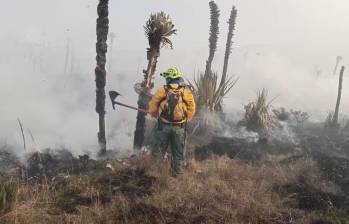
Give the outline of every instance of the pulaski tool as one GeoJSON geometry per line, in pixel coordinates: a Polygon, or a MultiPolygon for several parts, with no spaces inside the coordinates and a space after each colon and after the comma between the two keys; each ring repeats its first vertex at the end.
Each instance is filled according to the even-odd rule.
{"type": "Polygon", "coordinates": [[[134,110],[145,113],[149,113],[149,111],[141,108],[139,108],[132,106],[116,101],[115,101],[118,96],[121,95],[121,94],[115,91],[110,91],[109,94],[112,104],[114,111],[115,109],[115,105],[117,105],[121,106],[134,110]]]}

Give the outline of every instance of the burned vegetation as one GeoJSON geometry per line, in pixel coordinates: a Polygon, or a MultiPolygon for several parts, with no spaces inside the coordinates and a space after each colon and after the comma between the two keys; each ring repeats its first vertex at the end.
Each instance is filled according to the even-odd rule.
{"type": "MultiPolygon", "coordinates": [[[[95,80],[96,84],[96,111],[98,115],[98,156],[83,155],[77,156],[67,149],[42,149],[17,155],[14,149],[6,145],[0,147],[0,223],[40,224],[61,223],[102,224],[123,223],[136,224],[195,223],[298,224],[349,223],[349,121],[344,122],[339,117],[345,67],[340,68],[338,94],[334,113],[330,113],[327,120],[322,122],[311,121],[311,116],[306,111],[272,107],[274,100],[266,88],[258,91],[255,98],[241,108],[243,112],[238,121],[233,121],[233,114],[224,111],[224,98],[238,83],[239,78],[228,74],[229,59],[233,49],[233,40],[237,25],[238,11],[233,5],[230,13],[223,66],[221,75],[213,66],[219,35],[220,10],[214,1],[209,1],[210,13],[209,54],[204,71],[198,73],[186,87],[194,94],[198,109],[196,118],[186,128],[186,157],[184,173],[174,177],[171,173],[171,156],[167,153],[163,161],[155,161],[147,147],[155,140],[151,128],[155,123],[146,117],[154,83],[154,77],[161,49],[165,46],[174,47],[171,38],[177,31],[169,15],[163,12],[153,13],[144,27],[149,46],[146,52],[148,64],[143,73],[142,82],[134,85],[138,96],[138,108],[115,101],[119,93],[110,90],[112,105],[124,106],[138,111],[134,139],[135,155],[121,157],[118,153],[107,150],[105,111],[106,60],[108,31],[109,31],[109,0],[100,0],[98,6],[95,80]]],[[[27,150],[22,123],[19,119],[25,150],[27,150]]],[[[334,74],[343,58],[337,57],[334,74]]],[[[110,33],[111,45],[116,34],[110,33]]]]}
{"type": "MultiPolygon", "coordinates": [[[[50,163],[39,162],[42,171],[38,171],[37,166],[30,163],[23,167],[23,171],[15,174],[10,168],[1,178],[0,195],[2,203],[0,207],[2,214],[0,219],[2,223],[42,223],[202,223],[320,223],[326,221],[333,224],[337,220],[347,221],[349,212],[348,183],[349,159],[317,152],[305,152],[296,150],[285,152],[272,150],[268,147],[271,143],[253,143],[231,138],[213,138],[212,143],[204,147],[211,155],[201,154],[203,147],[196,147],[194,155],[199,158],[188,158],[185,172],[181,177],[173,178],[169,173],[170,162],[156,163],[149,155],[120,159],[108,159],[104,161],[72,157],[77,166],[68,159],[57,156],[54,151],[39,154],[41,158],[49,158],[50,163]]],[[[37,153],[27,159],[32,161],[37,157],[37,153]]]]}

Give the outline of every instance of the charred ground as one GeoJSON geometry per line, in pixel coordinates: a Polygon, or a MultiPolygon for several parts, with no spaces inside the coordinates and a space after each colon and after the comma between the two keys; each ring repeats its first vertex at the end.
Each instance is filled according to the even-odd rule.
{"type": "MultiPolygon", "coordinates": [[[[88,155],[76,157],[66,150],[49,150],[29,154],[24,164],[8,150],[4,149],[1,154],[2,161],[6,161],[2,168],[2,183],[15,183],[6,189],[2,184],[1,198],[5,198],[0,221],[6,223],[229,223],[348,223],[349,219],[349,166],[347,132],[344,127],[334,136],[324,129],[320,131],[313,127],[322,125],[309,122],[301,128],[290,125],[297,141],[286,141],[278,135],[257,141],[240,137],[211,137],[208,144],[196,141],[194,135],[189,143],[187,167],[185,173],[176,179],[170,175],[170,162],[155,163],[149,155],[145,154],[121,159],[114,157],[102,160],[91,159],[88,155]],[[5,191],[12,191],[17,193],[14,201],[4,195],[5,191]]],[[[281,124],[279,132],[283,130],[286,124],[281,124]]],[[[238,132],[239,126],[235,126],[232,130],[238,132]]]]}

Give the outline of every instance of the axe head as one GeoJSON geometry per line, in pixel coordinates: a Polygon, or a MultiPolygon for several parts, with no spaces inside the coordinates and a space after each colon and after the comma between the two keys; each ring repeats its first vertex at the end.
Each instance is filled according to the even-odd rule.
{"type": "Polygon", "coordinates": [[[109,91],[109,95],[111,100],[113,109],[115,110],[115,103],[116,105],[115,100],[119,95],[122,95],[115,91],[109,91]]]}

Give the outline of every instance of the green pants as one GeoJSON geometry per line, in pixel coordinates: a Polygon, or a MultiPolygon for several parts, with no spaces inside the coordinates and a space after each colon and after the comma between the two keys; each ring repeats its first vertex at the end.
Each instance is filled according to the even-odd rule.
{"type": "Polygon", "coordinates": [[[156,159],[162,160],[167,150],[168,146],[170,146],[170,150],[172,157],[172,169],[175,174],[179,174],[182,172],[184,160],[184,152],[185,132],[185,128],[181,126],[172,126],[164,124],[161,124],[159,128],[156,128],[155,133],[155,140],[153,145],[152,154],[156,159]]]}

